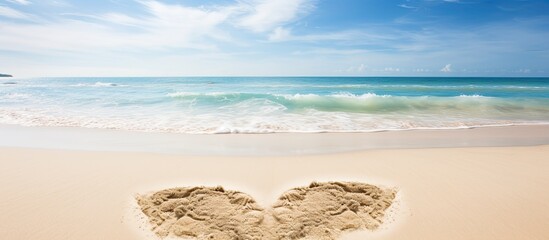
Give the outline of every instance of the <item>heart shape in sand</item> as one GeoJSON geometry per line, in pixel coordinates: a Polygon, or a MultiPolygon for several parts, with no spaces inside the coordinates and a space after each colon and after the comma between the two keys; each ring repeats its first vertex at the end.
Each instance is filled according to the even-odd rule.
{"type": "Polygon", "coordinates": [[[299,239],[336,239],[342,232],[363,229],[376,229],[382,222],[385,210],[391,205],[395,197],[396,191],[392,189],[384,189],[369,184],[349,182],[338,182],[318,183],[314,182],[307,187],[295,188],[285,192],[271,208],[264,209],[257,205],[253,198],[242,192],[225,190],[221,187],[172,188],[145,195],[136,196],[138,203],[143,213],[148,217],[154,231],[159,237],[176,236],[184,238],[207,239],[240,239],[244,240],[299,239]]]}

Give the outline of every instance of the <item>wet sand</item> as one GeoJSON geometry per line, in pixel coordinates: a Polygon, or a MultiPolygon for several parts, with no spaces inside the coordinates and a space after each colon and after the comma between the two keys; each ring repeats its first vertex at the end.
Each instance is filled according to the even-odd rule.
{"type": "Polygon", "coordinates": [[[443,148],[458,147],[485,147],[528,146],[549,144],[549,125],[534,125],[495,127],[488,127],[468,129],[388,131],[365,133],[288,133],[266,134],[227,134],[201,135],[170,133],[152,133],[64,127],[27,127],[12,125],[0,124],[0,146],[9,147],[20,147],[50,149],[128,152],[146,152],[204,156],[285,156],[319,154],[327,154],[375,149],[443,148]]]}

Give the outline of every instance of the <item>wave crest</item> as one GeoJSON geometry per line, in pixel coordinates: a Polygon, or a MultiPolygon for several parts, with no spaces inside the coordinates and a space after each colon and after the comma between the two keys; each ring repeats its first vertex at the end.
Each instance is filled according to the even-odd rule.
{"type": "Polygon", "coordinates": [[[115,87],[128,86],[126,85],[121,85],[116,83],[106,82],[96,82],[92,84],[90,83],[81,83],[72,85],[72,86],[77,87],[115,87]]]}

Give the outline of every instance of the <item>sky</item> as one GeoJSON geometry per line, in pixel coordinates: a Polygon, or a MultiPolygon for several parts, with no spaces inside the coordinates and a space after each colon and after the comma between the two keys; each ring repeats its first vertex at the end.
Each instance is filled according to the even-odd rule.
{"type": "Polygon", "coordinates": [[[285,0],[15,0],[0,0],[0,72],[22,77],[89,76],[515,76],[549,76],[549,0],[285,0]]]}

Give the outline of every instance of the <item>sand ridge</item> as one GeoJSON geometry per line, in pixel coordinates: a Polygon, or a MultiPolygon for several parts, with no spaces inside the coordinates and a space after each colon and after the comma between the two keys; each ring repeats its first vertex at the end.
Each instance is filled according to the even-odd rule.
{"type": "Polygon", "coordinates": [[[244,240],[297,239],[336,239],[342,232],[363,229],[374,230],[381,224],[385,211],[392,203],[397,192],[392,189],[384,189],[370,184],[351,182],[335,182],[319,183],[313,182],[309,186],[294,188],[285,192],[271,208],[265,209],[258,205],[252,197],[242,192],[225,190],[221,187],[172,188],[145,195],[138,195],[136,198],[141,210],[149,219],[154,233],[160,237],[175,236],[188,239],[240,239],[244,240]]]}

